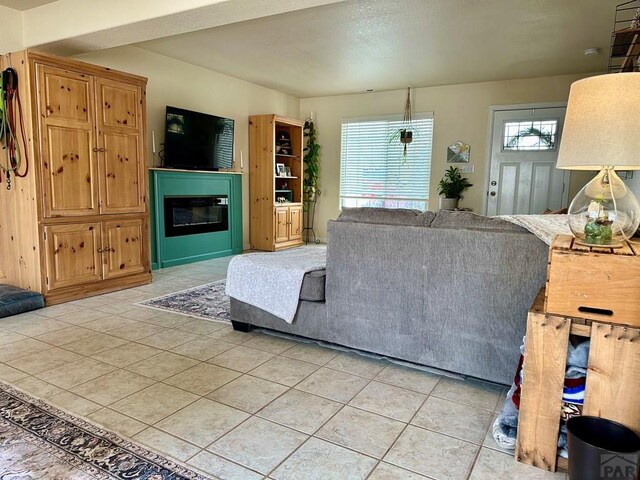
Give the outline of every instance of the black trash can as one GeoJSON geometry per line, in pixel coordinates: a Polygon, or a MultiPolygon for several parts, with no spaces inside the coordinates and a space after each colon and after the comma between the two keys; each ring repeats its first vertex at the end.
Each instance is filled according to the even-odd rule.
{"type": "Polygon", "coordinates": [[[569,462],[569,480],[638,480],[638,473],[640,458],[640,437],[630,429],[618,423],[602,418],[587,416],[579,416],[570,418],[567,423],[569,462]]]}

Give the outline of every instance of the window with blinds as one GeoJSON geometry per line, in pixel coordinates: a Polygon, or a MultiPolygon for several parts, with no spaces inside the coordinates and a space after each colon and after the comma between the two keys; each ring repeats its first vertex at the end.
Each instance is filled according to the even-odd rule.
{"type": "Polygon", "coordinates": [[[412,123],[414,127],[413,140],[407,149],[407,156],[403,158],[403,146],[398,138],[390,139],[402,125],[402,117],[389,117],[362,119],[344,119],[342,125],[340,199],[341,207],[373,207],[427,209],[429,194],[430,166],[432,154],[433,122],[433,114],[421,114],[414,117],[412,123]]]}

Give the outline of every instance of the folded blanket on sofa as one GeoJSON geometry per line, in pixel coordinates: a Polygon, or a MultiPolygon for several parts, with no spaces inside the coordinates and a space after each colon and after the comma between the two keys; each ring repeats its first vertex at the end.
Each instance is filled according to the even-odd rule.
{"type": "Polygon", "coordinates": [[[558,235],[572,235],[568,223],[568,215],[548,215],[502,215],[494,217],[513,223],[528,230],[548,245],[551,245],[554,238],[558,235]]]}
{"type": "Polygon", "coordinates": [[[261,309],[283,319],[289,323],[293,322],[297,309],[302,285],[305,274],[309,272],[326,268],[326,248],[321,246],[311,246],[291,249],[278,252],[262,253],[253,253],[237,256],[232,259],[228,267],[226,287],[226,295],[261,309]]]}

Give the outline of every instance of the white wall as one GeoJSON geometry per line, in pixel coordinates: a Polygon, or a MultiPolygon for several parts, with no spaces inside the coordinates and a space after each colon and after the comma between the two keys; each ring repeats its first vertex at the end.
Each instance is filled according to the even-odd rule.
{"type": "MultiPolygon", "coordinates": [[[[316,210],[316,232],[320,238],[326,239],[326,222],[339,214],[340,132],[342,118],[402,113],[406,90],[375,93],[301,99],[189,64],[133,47],[122,47],[77,56],[78,59],[149,77],[147,92],[148,124],[148,150],[151,159],[151,131],[155,129],[157,145],[161,142],[164,125],[164,109],[167,104],[236,119],[236,158],[243,149],[246,172],[248,159],[248,132],[247,117],[252,114],[273,113],[304,119],[313,110],[321,148],[321,195],[316,210]]],[[[586,75],[564,76],[423,88],[415,89],[414,104],[416,112],[434,111],[434,156],[432,160],[430,209],[437,209],[437,183],[446,169],[446,149],[449,144],[461,140],[471,145],[471,162],[475,167],[475,173],[468,176],[475,186],[466,192],[462,205],[481,213],[485,189],[484,184],[487,162],[487,143],[490,105],[500,105],[567,101],[570,83],[586,75]]],[[[244,246],[249,247],[249,214],[248,175],[244,175],[243,183],[244,246]]],[[[589,179],[574,174],[570,189],[570,197],[589,179]]]]}
{"type": "Polygon", "coordinates": [[[0,54],[18,51],[24,48],[23,37],[23,15],[20,11],[0,5],[0,20],[2,18],[0,32],[0,54]]]}
{"type": "MultiPolygon", "coordinates": [[[[481,214],[485,192],[484,182],[487,165],[487,144],[490,106],[567,101],[571,83],[587,75],[569,75],[565,76],[420,88],[414,90],[414,112],[434,112],[434,137],[429,208],[434,211],[438,207],[437,184],[447,167],[446,158],[447,146],[457,141],[463,141],[471,146],[471,162],[475,167],[475,173],[467,176],[475,186],[465,192],[461,205],[481,214]]],[[[341,123],[343,118],[372,116],[386,114],[399,114],[403,112],[406,90],[301,99],[299,115],[303,118],[313,111],[318,134],[318,142],[321,146],[321,163],[320,186],[322,194],[318,201],[315,220],[316,232],[320,238],[326,239],[326,221],[336,218],[339,213],[339,188],[341,123]]],[[[579,176],[574,176],[570,190],[570,195],[584,184],[579,176]]]]}
{"type": "MultiPolygon", "coordinates": [[[[239,170],[239,151],[243,151],[246,173],[248,169],[248,115],[271,113],[297,118],[300,112],[299,99],[295,97],[160,55],[135,47],[130,46],[79,55],[75,58],[88,62],[148,77],[147,96],[147,148],[151,160],[151,130],[155,131],[156,145],[162,143],[165,119],[165,106],[169,105],[235,119],[236,159],[235,169],[239,170]]],[[[243,178],[243,233],[245,249],[249,248],[249,214],[248,173],[243,178]]]]}

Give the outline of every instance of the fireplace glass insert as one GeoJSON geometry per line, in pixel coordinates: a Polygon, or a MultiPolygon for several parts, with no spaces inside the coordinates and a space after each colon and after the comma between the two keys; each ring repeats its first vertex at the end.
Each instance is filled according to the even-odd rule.
{"type": "Polygon", "coordinates": [[[225,231],[229,229],[228,214],[228,195],[212,195],[210,196],[186,196],[164,197],[165,237],[171,237],[212,232],[225,231]]]}

